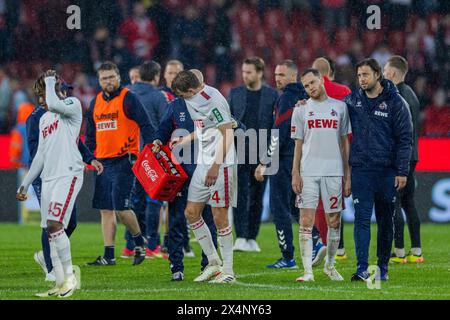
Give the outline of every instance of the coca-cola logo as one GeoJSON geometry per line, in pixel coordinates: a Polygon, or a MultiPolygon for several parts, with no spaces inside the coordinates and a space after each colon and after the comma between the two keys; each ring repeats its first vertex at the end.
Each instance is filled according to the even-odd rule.
{"type": "Polygon", "coordinates": [[[142,162],[142,166],[144,169],[146,173],[146,174],[152,181],[153,183],[158,177],[156,171],[151,168],[147,160],[146,160],[142,162]]]}

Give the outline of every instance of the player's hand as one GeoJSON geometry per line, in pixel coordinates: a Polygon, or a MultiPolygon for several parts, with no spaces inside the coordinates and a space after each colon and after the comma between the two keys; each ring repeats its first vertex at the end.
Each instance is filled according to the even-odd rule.
{"type": "Polygon", "coordinates": [[[345,197],[349,197],[351,194],[351,179],[352,178],[348,177],[344,179],[344,195],[345,197]]]}
{"type": "Polygon", "coordinates": [[[103,167],[102,163],[95,159],[93,160],[92,160],[91,164],[97,172],[97,175],[101,175],[103,171],[104,168],[103,167]]]}
{"type": "Polygon", "coordinates": [[[159,147],[163,144],[162,143],[159,139],[155,139],[152,143],[153,144],[152,151],[153,153],[157,153],[159,152],[161,148],[159,147]]]}
{"type": "Polygon", "coordinates": [[[169,144],[169,148],[172,149],[177,145],[182,143],[183,139],[183,137],[176,137],[171,140],[170,140],[169,144]]]}
{"type": "Polygon", "coordinates": [[[216,182],[218,178],[219,170],[220,166],[214,165],[213,164],[209,170],[208,170],[205,181],[205,186],[208,187],[213,186],[216,182]]]}
{"type": "Polygon", "coordinates": [[[260,182],[264,181],[264,173],[266,168],[267,167],[261,164],[256,168],[254,175],[256,180],[260,182]]]}
{"type": "Polygon", "coordinates": [[[16,194],[16,199],[20,201],[23,201],[27,200],[27,194],[25,189],[24,186],[21,186],[18,190],[16,194]]]}
{"type": "Polygon", "coordinates": [[[297,171],[292,174],[292,188],[295,194],[301,194],[301,193],[303,186],[303,181],[298,171],[297,171]]]}
{"type": "Polygon", "coordinates": [[[295,103],[295,107],[300,107],[306,105],[307,101],[306,99],[301,99],[303,100],[298,100],[296,104],[295,103]]]}
{"type": "Polygon", "coordinates": [[[396,176],[395,179],[395,186],[397,191],[398,191],[402,189],[406,186],[407,178],[406,176],[396,176]]]}
{"type": "Polygon", "coordinates": [[[55,70],[50,69],[48,70],[44,73],[44,78],[51,77],[55,77],[56,79],[57,74],[55,70]]]}

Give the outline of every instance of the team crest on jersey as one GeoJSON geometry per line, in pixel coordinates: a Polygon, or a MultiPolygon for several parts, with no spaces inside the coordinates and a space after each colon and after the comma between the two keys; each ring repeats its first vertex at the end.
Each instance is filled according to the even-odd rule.
{"type": "Polygon", "coordinates": [[[358,100],[356,104],[356,107],[359,107],[357,108],[362,107],[362,105],[361,101],[358,100]]]}
{"type": "Polygon", "coordinates": [[[180,116],[179,119],[182,123],[183,122],[186,120],[186,113],[184,112],[180,112],[180,116]]]}
{"type": "Polygon", "coordinates": [[[313,111],[309,111],[308,117],[309,116],[314,116],[314,112],[313,111]]]}
{"type": "Polygon", "coordinates": [[[333,109],[332,108],[331,115],[332,116],[334,117],[337,116],[337,112],[333,109]]]}
{"type": "Polygon", "coordinates": [[[379,109],[382,110],[386,110],[387,109],[387,105],[384,101],[379,105],[379,109]]]}
{"type": "Polygon", "coordinates": [[[71,99],[65,99],[67,100],[63,100],[66,105],[70,105],[74,103],[73,102],[71,99]]]}
{"type": "Polygon", "coordinates": [[[212,111],[214,116],[219,123],[224,121],[224,120],[220,112],[217,108],[214,108],[212,111]]]}

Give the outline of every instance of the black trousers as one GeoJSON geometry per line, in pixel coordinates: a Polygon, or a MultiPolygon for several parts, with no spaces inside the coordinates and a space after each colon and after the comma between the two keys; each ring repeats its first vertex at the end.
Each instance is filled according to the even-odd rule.
{"type": "Polygon", "coordinates": [[[420,229],[420,221],[414,200],[415,186],[415,181],[414,174],[416,165],[416,161],[410,162],[410,170],[407,179],[407,183],[404,189],[398,192],[395,206],[394,223],[394,234],[395,248],[404,248],[404,228],[405,222],[401,210],[402,207],[405,213],[409,231],[411,240],[411,247],[416,248],[421,248],[420,229]]]}
{"type": "Polygon", "coordinates": [[[262,197],[263,197],[265,182],[259,182],[255,179],[254,175],[257,165],[255,164],[240,164],[238,167],[238,195],[237,208],[234,209],[234,214],[233,216],[236,234],[237,238],[256,239],[260,228],[262,211],[262,197]]]}

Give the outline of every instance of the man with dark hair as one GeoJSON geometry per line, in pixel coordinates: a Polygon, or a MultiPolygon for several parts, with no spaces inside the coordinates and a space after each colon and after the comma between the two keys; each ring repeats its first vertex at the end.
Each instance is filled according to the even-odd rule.
{"type": "MultiPolygon", "coordinates": [[[[228,100],[232,114],[237,120],[242,122],[247,128],[255,130],[258,138],[258,133],[260,129],[265,129],[269,132],[273,125],[273,110],[278,94],[273,88],[263,84],[264,67],[264,61],[258,57],[251,57],[244,60],[242,67],[242,74],[244,85],[232,89],[228,100]]],[[[238,165],[238,177],[239,175],[238,188],[239,192],[237,206],[234,212],[233,218],[236,232],[236,237],[234,251],[247,251],[260,252],[260,248],[256,240],[258,234],[261,221],[262,207],[262,196],[264,192],[264,184],[257,181],[254,177],[254,173],[259,162],[254,163],[250,163],[249,152],[258,153],[259,140],[255,145],[250,145],[247,140],[245,148],[246,157],[244,163],[238,165]]]]}
{"type": "Polygon", "coordinates": [[[86,144],[91,152],[96,152],[96,156],[104,166],[104,174],[95,176],[95,190],[93,200],[93,208],[100,209],[102,221],[102,229],[104,244],[104,254],[88,265],[93,266],[116,265],[114,250],[116,227],[116,214],[118,214],[121,220],[130,232],[136,245],[133,265],[141,264],[145,257],[144,239],[141,232],[136,215],[132,209],[133,194],[137,181],[131,169],[140,149],[141,134],[145,145],[152,142],[153,128],[147,114],[138,97],[127,88],[121,86],[119,71],[116,65],[110,62],[106,62],[99,67],[98,72],[99,81],[102,91],[92,101],[86,115],[87,120],[86,133],[86,144]]]}
{"type": "Polygon", "coordinates": [[[160,88],[163,92],[163,93],[166,97],[167,101],[169,102],[173,101],[176,97],[171,88],[173,79],[174,79],[179,72],[184,70],[184,66],[182,62],[178,60],[169,60],[166,65],[164,72],[164,76],[165,84],[160,88]]]}
{"type": "Polygon", "coordinates": [[[405,83],[405,77],[408,71],[408,64],[405,58],[398,56],[391,56],[384,67],[384,77],[394,83],[397,87],[401,96],[405,99],[408,104],[411,113],[413,125],[413,146],[410,163],[410,169],[408,175],[407,183],[404,190],[400,191],[397,196],[394,219],[394,227],[395,253],[392,254],[390,261],[398,263],[405,263],[407,262],[420,263],[424,261],[421,248],[420,229],[420,222],[418,213],[414,202],[415,180],[414,173],[416,165],[418,161],[418,134],[420,130],[419,125],[420,104],[416,95],[410,86],[405,83]],[[403,208],[406,215],[411,241],[411,251],[407,256],[404,247],[404,219],[400,208],[403,208]]]}
{"type": "MultiPolygon", "coordinates": [[[[308,98],[307,94],[302,84],[297,82],[297,78],[298,72],[297,67],[292,60],[285,60],[277,65],[275,71],[275,78],[277,89],[284,91],[277,100],[275,104],[275,121],[272,128],[279,131],[279,137],[276,143],[272,138],[269,150],[274,150],[278,147],[279,159],[279,169],[277,173],[271,176],[269,180],[270,186],[270,209],[273,215],[279,247],[283,256],[272,264],[267,265],[267,268],[284,268],[293,269],[298,267],[294,258],[294,252],[292,222],[293,217],[298,217],[298,211],[295,205],[295,195],[290,185],[286,182],[291,181],[292,175],[292,167],[295,142],[290,138],[291,122],[291,118],[296,102],[308,98]]],[[[263,181],[264,177],[265,165],[259,164],[255,172],[255,177],[257,181],[263,181]]]]}
{"type": "Polygon", "coordinates": [[[406,185],[412,146],[412,128],[411,117],[407,105],[392,82],[388,80],[382,79],[382,69],[375,59],[365,59],[357,64],[356,70],[360,88],[345,98],[349,111],[353,135],[349,160],[351,168],[351,185],[355,210],[355,218],[354,235],[357,260],[357,270],[352,277],[352,281],[369,280],[368,265],[370,238],[370,227],[372,212],[374,205],[378,228],[377,243],[378,271],[375,279],[388,280],[388,266],[393,238],[393,220],[396,192],[406,185]]]}
{"type": "MultiPolygon", "coordinates": [[[[140,80],[128,87],[137,96],[148,116],[155,133],[166,110],[167,102],[163,94],[158,88],[161,70],[159,63],[152,61],[145,61],[139,68],[139,72],[140,80]]],[[[159,233],[158,233],[160,213],[162,202],[149,198],[142,187],[139,182],[136,182],[134,205],[134,209],[140,222],[141,229],[145,226],[145,235],[147,239],[146,257],[151,258],[155,257],[162,258],[159,233]]],[[[128,257],[133,255],[134,242],[130,233],[127,231],[125,237],[127,241],[126,247],[122,252],[122,257],[128,257]]]]}
{"type": "Polygon", "coordinates": [[[135,84],[136,82],[140,81],[139,68],[139,66],[135,66],[130,69],[128,74],[129,76],[130,82],[131,84],[135,84]]]}
{"type": "MultiPolygon", "coordinates": [[[[209,263],[201,274],[193,281],[200,282],[211,280],[210,283],[231,283],[236,281],[233,269],[233,240],[232,229],[228,219],[228,208],[236,206],[236,157],[234,147],[233,121],[228,103],[218,90],[202,83],[192,71],[181,71],[174,79],[172,86],[175,93],[183,98],[196,128],[190,138],[198,139],[199,149],[196,168],[189,185],[187,203],[185,210],[186,217],[197,239],[208,259],[209,263]],[[221,250],[222,260],[214,246],[210,229],[206,226],[201,214],[206,204],[211,206],[218,233],[218,241],[221,250]]],[[[191,139],[182,139],[187,142],[191,139]]]]}
{"type": "MultiPolygon", "coordinates": [[[[45,97],[45,86],[39,85],[37,81],[34,89],[39,103],[34,110],[26,120],[26,130],[27,142],[29,153],[29,166],[32,162],[38,149],[39,137],[40,134],[39,125],[40,120],[47,111],[45,97]]],[[[48,234],[46,228],[42,228],[41,239],[42,247],[42,251],[39,251],[34,254],[34,260],[40,265],[46,276],[45,281],[55,281],[55,277],[50,254],[50,247],[48,234]]],[[[94,156],[80,139],[78,142],[78,147],[84,163],[90,164],[101,174],[103,170],[102,164],[96,160],[94,156]]],[[[77,225],[77,219],[76,204],[74,204],[69,222],[65,231],[69,239],[77,225]]],[[[41,202],[42,181],[39,176],[32,183],[33,188],[39,203],[41,202]]],[[[61,91],[61,96],[67,99],[69,89],[73,88],[62,80],[61,91]]]]}

